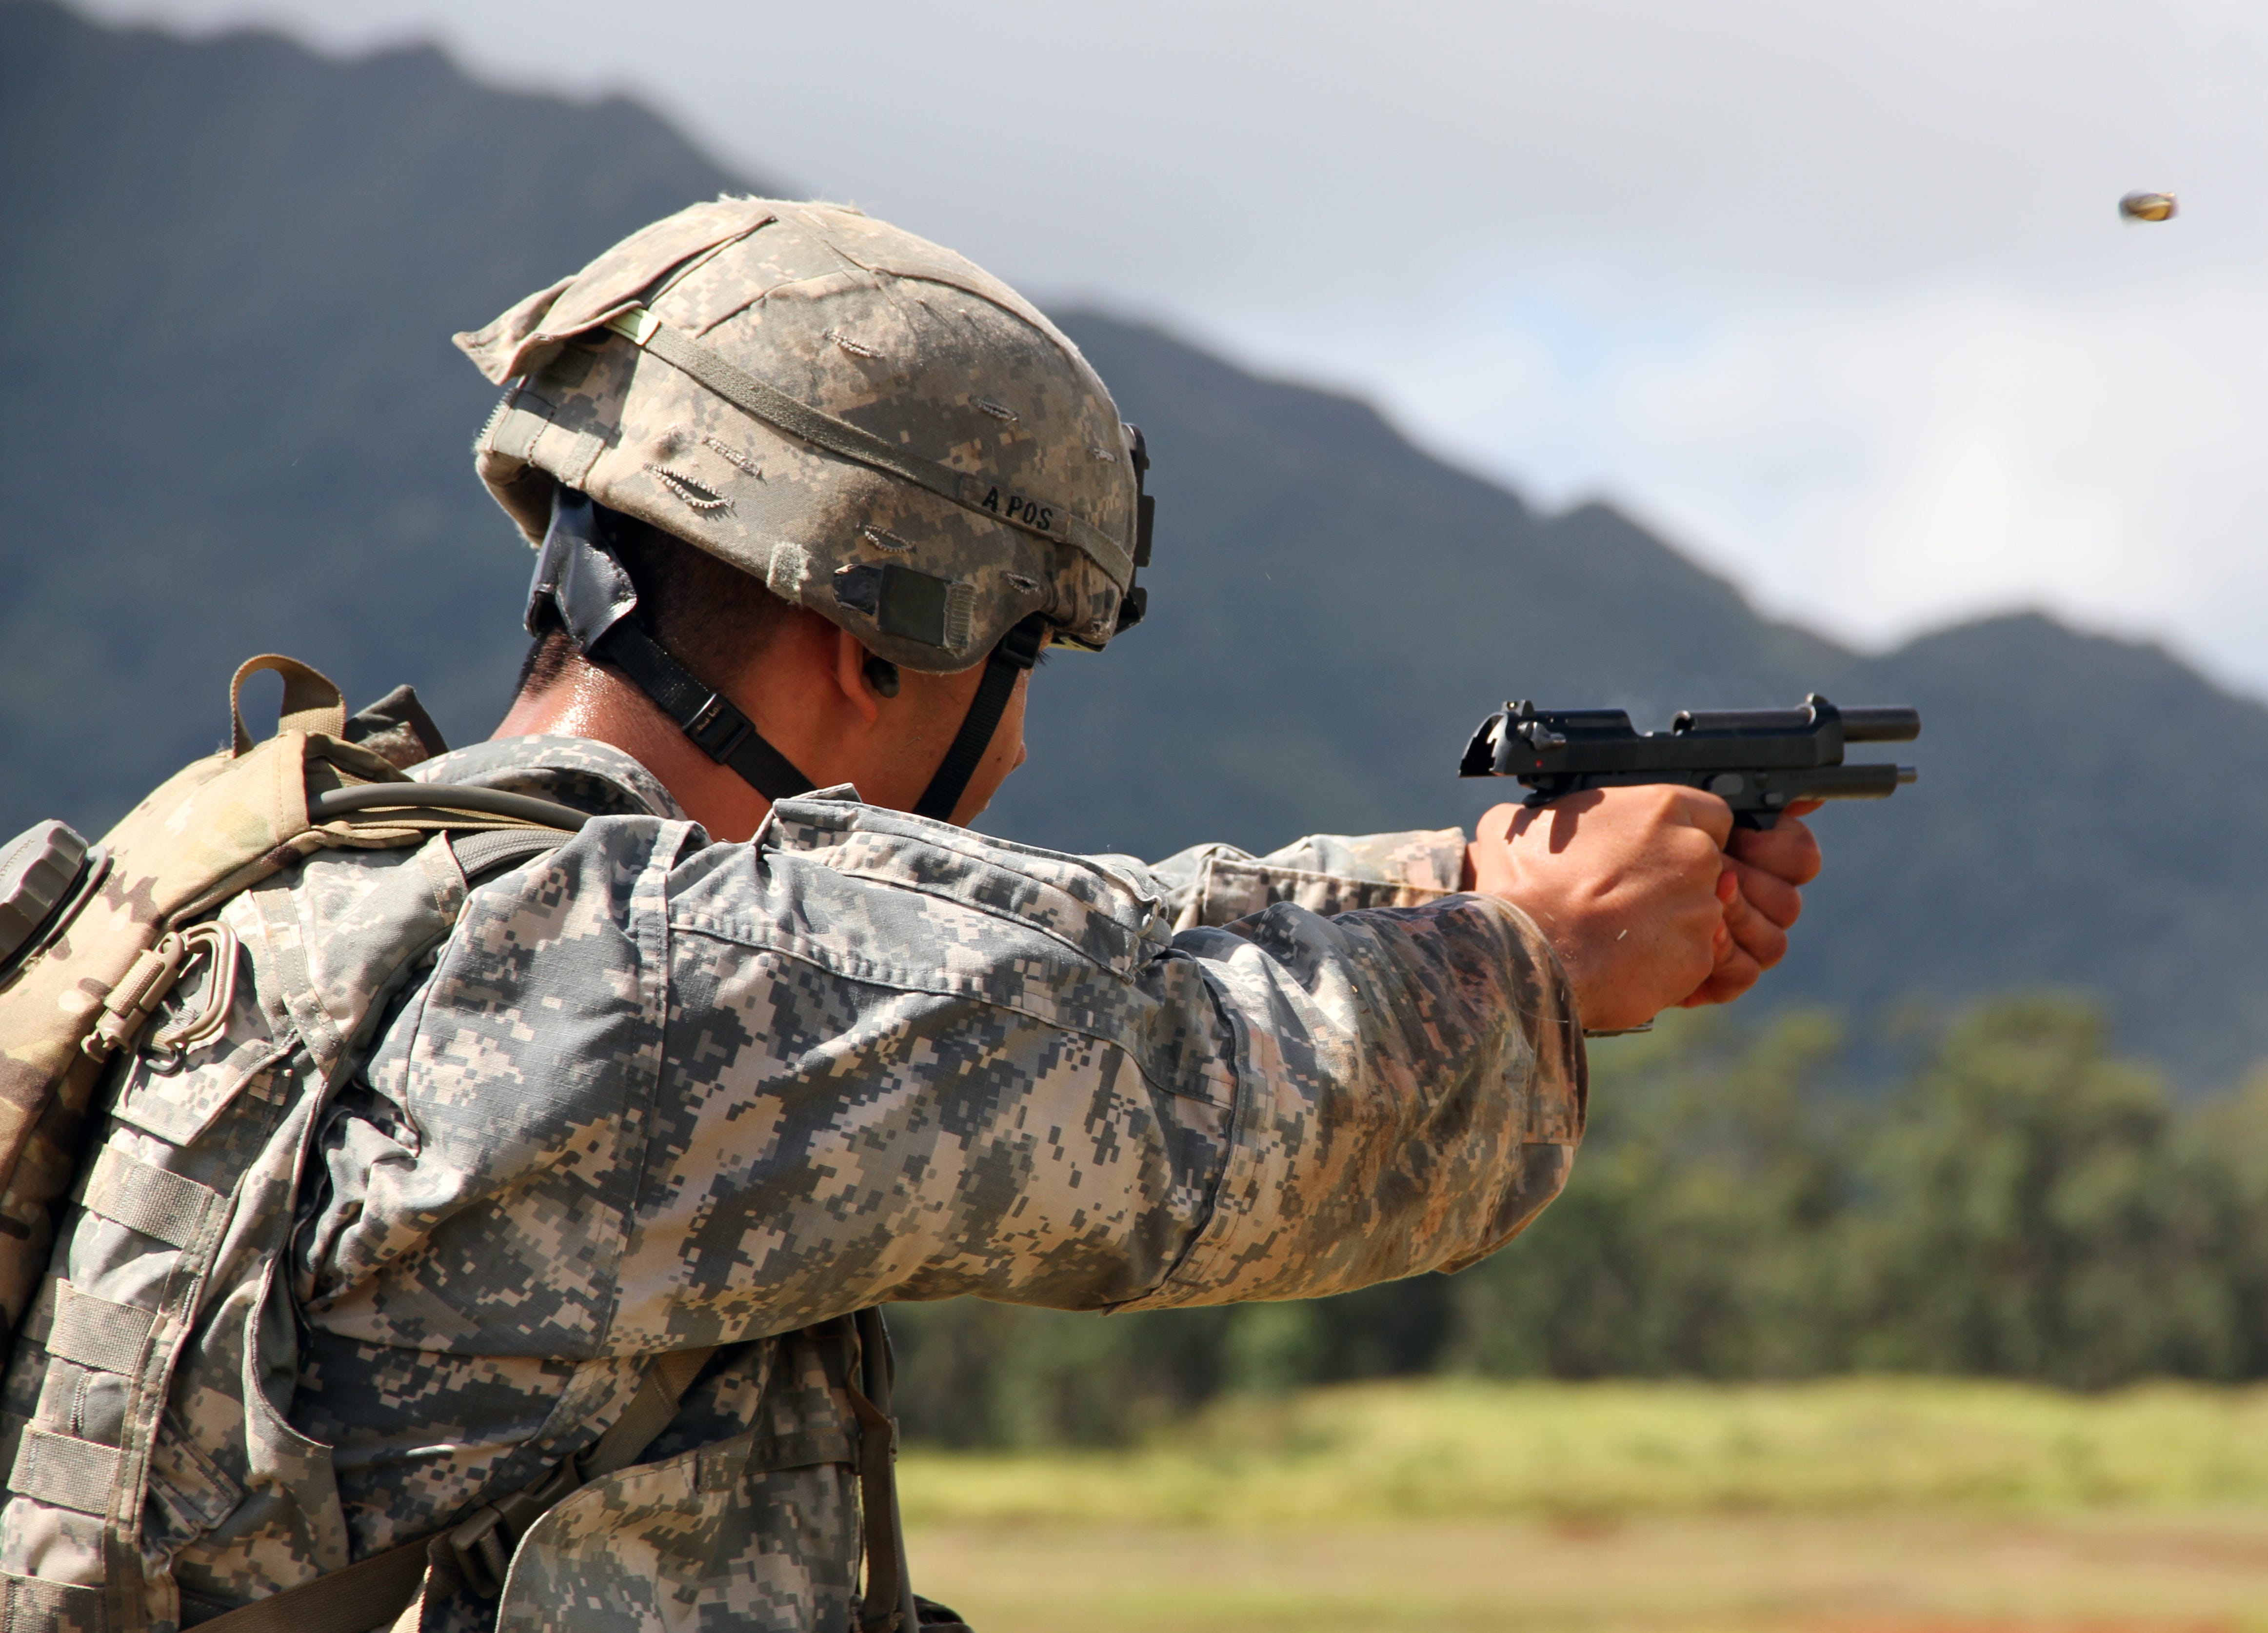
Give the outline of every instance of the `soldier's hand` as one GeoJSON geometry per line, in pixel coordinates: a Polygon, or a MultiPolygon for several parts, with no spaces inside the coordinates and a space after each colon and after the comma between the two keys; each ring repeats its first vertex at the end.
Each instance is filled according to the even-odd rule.
{"type": "Polygon", "coordinates": [[[1705,982],[1680,1003],[1686,1008],[1727,1002],[1745,992],[1764,972],[1779,962],[1787,949],[1787,932],[1801,912],[1800,887],[1819,873],[1822,857],[1816,839],[1800,818],[1819,808],[1819,801],[1800,801],[1770,830],[1736,829],[1729,842],[1718,893],[1724,904],[1727,935],[1720,943],[1719,961],[1705,982]]]}
{"type": "Polygon", "coordinates": [[[1785,931],[1772,915],[1793,916],[1773,886],[1792,894],[1802,864],[1800,841],[1783,840],[1759,851],[1742,844],[1730,858],[1724,849],[1734,834],[1730,810],[1716,797],[1679,786],[1650,785],[1592,791],[1538,808],[1501,805],[1483,816],[1469,853],[1469,885],[1521,906],[1551,942],[1571,979],[1583,1026],[1602,1032],[1642,1025],[1663,1009],[1686,1002],[1719,1002],[1753,982],[1785,931]],[[1755,872],[1758,901],[1743,891],[1743,868],[1755,872]]]}

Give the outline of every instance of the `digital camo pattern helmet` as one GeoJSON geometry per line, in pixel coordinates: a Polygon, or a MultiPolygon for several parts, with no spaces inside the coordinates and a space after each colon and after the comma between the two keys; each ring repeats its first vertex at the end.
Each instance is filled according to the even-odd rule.
{"type": "Polygon", "coordinates": [[[545,539],[558,489],[573,489],[710,551],[852,632],[877,656],[917,670],[956,673],[980,662],[1035,614],[1056,639],[1097,650],[1141,614],[1134,573],[1147,545],[1138,435],[1121,424],[1109,393],[1071,342],[1021,297],[961,256],[844,207],[729,197],[687,209],[630,236],[578,272],[455,341],[496,384],[517,381],[477,442],[478,474],[532,542],[545,539]]]}

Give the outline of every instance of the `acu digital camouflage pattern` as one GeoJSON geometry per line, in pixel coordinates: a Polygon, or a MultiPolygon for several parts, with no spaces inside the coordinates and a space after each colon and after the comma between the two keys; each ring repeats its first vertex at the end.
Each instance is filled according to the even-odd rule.
{"type": "MultiPolygon", "coordinates": [[[[122,1148],[85,1170],[79,1134],[99,1087],[119,1090],[118,1070],[142,1072],[133,1039],[149,1027],[148,1005],[171,989],[170,1011],[224,1009],[234,942],[223,935],[210,961],[173,968],[151,950],[162,935],[324,847],[410,845],[429,835],[392,818],[310,826],[309,790],[400,778],[397,762],[425,757],[416,729],[424,717],[405,689],[350,721],[335,686],[306,666],[273,655],[248,661],[231,683],[231,706],[248,673],[274,669],[285,679],[284,730],[255,747],[235,717],[233,747],[185,768],[103,837],[85,895],[0,986],[0,1300],[10,1330],[28,1316],[18,1355],[46,1350],[56,1364],[16,1387],[0,1425],[0,1464],[18,1496],[0,1519],[33,1526],[30,1546],[0,1546],[0,1621],[8,1626],[139,1625],[142,1571],[135,1550],[147,1489],[155,1501],[178,1492],[159,1419],[172,1349],[195,1302],[222,1215],[202,1187],[149,1167],[122,1148]],[[124,1263],[73,1287],[48,1277],[52,1220],[76,1174],[89,1210],[133,1223],[124,1263]],[[99,1020],[123,1027],[119,1056],[81,1048],[99,1020]]],[[[129,1076],[121,1115],[180,1139],[216,1116],[245,1080],[282,1053],[264,1037],[208,1048],[211,1070],[177,1076],[170,1059],[138,1088],[129,1076]]]]}
{"type": "Polygon", "coordinates": [[[1135,541],[1137,484],[1124,434],[1108,392],[1071,342],[1010,288],[952,252],[843,207],[732,197],[690,208],[646,228],[458,342],[497,384],[518,379],[477,445],[479,474],[532,543],[544,535],[554,485],[563,483],[713,553],[853,632],[876,654],[920,671],[956,672],[982,660],[1010,627],[1037,611],[1064,637],[1099,649],[1114,633],[1135,541]],[[785,434],[604,325],[639,307],[751,377],[917,456],[983,482],[966,504],[785,434]],[[836,594],[840,570],[895,563],[946,583],[953,613],[943,645],[892,632],[836,594]],[[1105,541],[1089,550],[1004,520],[1028,505],[1091,526],[1105,541]]]}
{"type": "Polygon", "coordinates": [[[1089,1310],[1314,1296],[1474,1259],[1520,1230],[1563,1184],[1583,1120],[1583,1052],[1564,981],[1532,925],[1496,900],[1454,894],[1454,835],[1312,842],[1271,864],[1216,846],[1162,865],[1055,855],[826,795],[784,802],[752,844],[711,844],[626,755],[580,739],[524,738],[446,755],[418,774],[543,794],[606,813],[551,854],[468,885],[446,839],[409,850],[320,853],[226,906],[243,961],[226,1032],[177,1064],[137,1058],[114,1089],[103,1154],[6,1379],[4,1404],[18,1438],[81,1449],[81,1475],[144,1424],[147,1500],[32,1470],[0,1513],[0,1565],[18,1576],[12,1626],[155,1630],[290,1586],[441,1525],[482,1491],[527,1482],[615,1421],[656,1351],[724,1344],[647,1460],[576,1492],[523,1540],[500,1607],[460,1597],[428,1609],[433,1628],[846,1629],[853,1614],[858,1532],[845,1352],[819,1326],[868,1303],[968,1294],[1089,1310]],[[1290,898],[1369,888],[1427,900],[1323,918],[1290,898]],[[1394,859],[1392,878],[1318,884],[1362,857],[1394,859]],[[1257,894],[1286,898],[1230,925],[1215,916],[1257,894]]]}
{"type": "Polygon", "coordinates": [[[1466,857],[1466,835],[1454,828],[1365,836],[1314,835],[1258,859],[1229,846],[1208,845],[1185,851],[1153,870],[1179,903],[1175,929],[1225,924],[1285,901],[1324,916],[1360,908],[1418,907],[1460,889],[1466,857]]]}
{"type": "Polygon", "coordinates": [[[306,794],[307,761],[334,756],[361,778],[392,776],[390,765],[372,762],[371,751],[341,740],[348,717],[335,688],[306,666],[273,656],[251,660],[232,681],[232,706],[246,675],[256,668],[285,668],[298,694],[287,698],[286,728],[267,744],[199,759],[155,790],[105,836],[91,861],[90,894],[64,908],[71,916],[0,979],[0,1338],[21,1319],[46,1264],[52,1235],[50,1208],[70,1181],[85,1118],[103,1065],[81,1047],[106,1010],[105,1001],[173,923],[283,865],[279,848],[298,842],[301,853],[333,840],[327,834],[308,835],[306,794]]]}

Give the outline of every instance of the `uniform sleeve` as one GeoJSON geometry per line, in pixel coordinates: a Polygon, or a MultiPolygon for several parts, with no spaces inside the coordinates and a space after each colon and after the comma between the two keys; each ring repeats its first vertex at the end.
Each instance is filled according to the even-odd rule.
{"type": "MultiPolygon", "coordinates": [[[[1301,902],[1324,870],[1210,850],[1183,886],[1122,859],[1067,857],[846,802],[784,801],[755,844],[706,845],[686,825],[600,819],[553,855],[476,892],[435,971],[379,1050],[369,1086],[403,1114],[341,1179],[342,1230],[322,1245],[314,1309],[324,1326],[368,1341],[556,1356],[686,1347],[783,1332],[872,1303],[967,1295],[1069,1308],[1139,1307],[1314,1296],[1473,1260],[1516,1233],[1563,1185],[1582,1123],[1585,1060],[1564,976],[1534,926],[1502,901],[1407,882],[1349,880],[1427,897],[1328,915],[1301,902]],[[1255,911],[1220,925],[1230,879],[1251,879],[1255,911]]],[[[1328,863],[1367,842],[1313,841],[1289,860],[1328,863]]]]}
{"type": "Polygon", "coordinates": [[[1221,930],[1183,932],[1175,944],[1203,961],[1231,1019],[1237,1113],[1211,1208],[1186,1256],[1137,1307],[1322,1296],[1426,1270],[1458,1269],[1504,1246],[1563,1188],[1584,1124],[1587,1063],[1569,989],[1550,947],[1525,916],[1494,898],[1462,894],[1422,907],[1358,909],[1327,917],[1285,900],[1221,930]]]}
{"type": "MultiPolygon", "coordinates": [[[[865,807],[793,804],[755,852],[718,847],[690,862],[672,886],[670,1016],[659,1106],[683,1108],[647,1188],[628,1284],[711,1305],[728,1320],[793,1325],[861,1303],[970,1295],[1080,1309],[1313,1296],[1469,1261],[1502,1245],[1563,1185],[1583,1122],[1583,1049],[1562,972],[1535,929],[1504,902],[1440,888],[1461,835],[1316,842],[1255,862],[1214,850],[1178,904],[1154,873],[1113,859],[1058,857],[865,807]],[[1426,900],[1325,915],[1292,898],[1331,876],[1307,864],[1365,855],[1429,869],[1425,882],[1371,880],[1426,900]],[[1226,873],[1258,910],[1222,926],[1174,930],[1175,921],[1221,911],[1226,873]]],[[[676,1320],[659,1303],[640,1322],[676,1320]]]]}
{"type": "Polygon", "coordinates": [[[1290,901],[1324,915],[1366,908],[1417,906],[1437,900],[1459,889],[1465,863],[1466,835],[1454,828],[1355,836],[1314,835],[1261,857],[1225,844],[1202,845],[1180,852],[1148,870],[1177,929],[1224,926],[1278,901],[1290,901]]]}

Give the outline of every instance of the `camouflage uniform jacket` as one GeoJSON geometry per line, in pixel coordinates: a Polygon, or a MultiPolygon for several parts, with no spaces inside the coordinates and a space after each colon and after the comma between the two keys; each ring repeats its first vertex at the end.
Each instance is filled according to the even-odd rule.
{"type": "Polygon", "coordinates": [[[843,1346],[806,1330],[866,1305],[964,1295],[1098,1311],[1310,1296],[1468,1262],[1502,1245],[1563,1185],[1583,1118],[1583,1052],[1562,975],[1532,924],[1496,900],[1454,894],[1463,844],[1457,832],[1309,841],[1262,860],[1215,845],[1159,864],[1055,854],[825,794],[784,802],[751,844],[712,844],[637,762],[603,744],[509,739],[441,757],[416,774],[538,794],[602,814],[556,851],[469,882],[445,839],[410,851],[325,851],[222,911],[244,948],[228,1032],[184,1060],[134,1062],[117,1089],[99,1162],[8,1374],[9,1438],[38,1441],[0,1514],[0,1569],[106,1587],[103,1615],[70,1613],[71,1626],[171,1629],[435,1529],[482,1493],[523,1485],[604,1431],[659,1351],[722,1345],[645,1460],[569,1497],[523,1539],[500,1607],[460,1599],[428,1614],[428,1627],[845,1629],[851,1621],[859,1540],[843,1346]],[[99,1518],[110,1458],[147,1455],[139,1525],[99,1518]]]}

